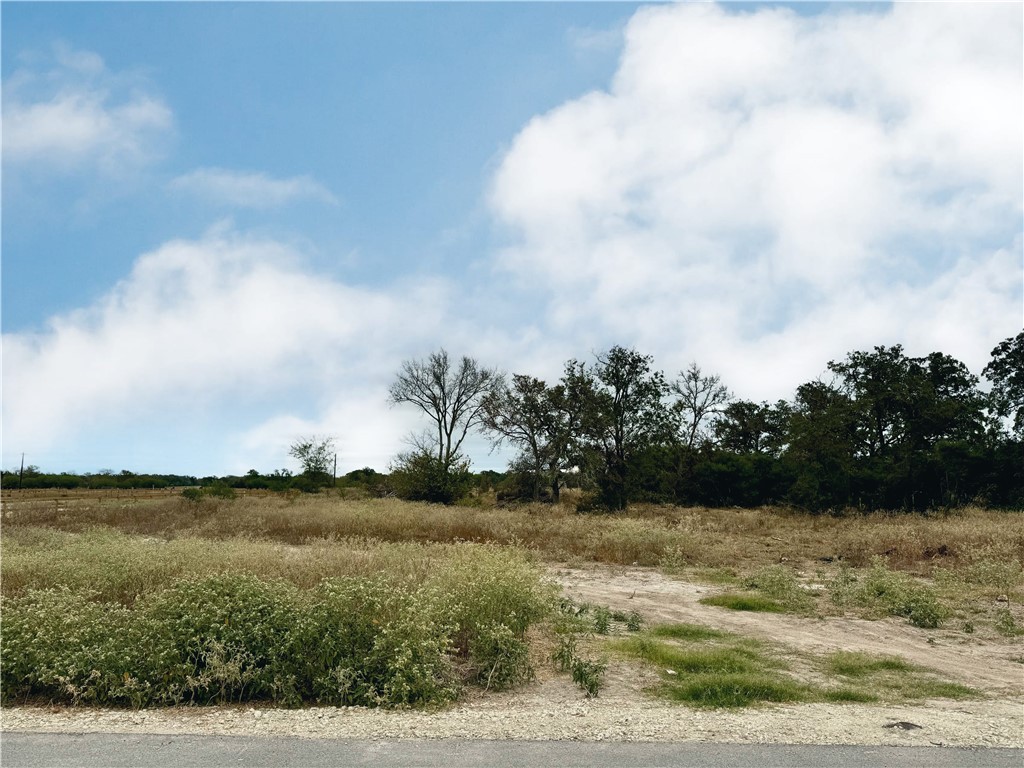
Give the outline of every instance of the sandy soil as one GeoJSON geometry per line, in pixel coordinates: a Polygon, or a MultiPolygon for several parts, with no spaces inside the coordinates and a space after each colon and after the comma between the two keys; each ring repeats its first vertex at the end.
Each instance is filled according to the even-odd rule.
{"type": "Polygon", "coordinates": [[[701,711],[670,705],[650,698],[643,689],[655,681],[654,673],[624,661],[611,661],[602,695],[590,700],[568,680],[541,663],[536,681],[513,692],[470,695],[456,706],[436,712],[371,710],[356,708],[263,709],[246,706],[160,709],[134,712],[60,707],[17,707],[1,712],[3,730],[28,731],[257,735],[387,739],[402,738],[562,739],[636,741],[705,741],[743,743],[784,743],[991,746],[1024,748],[1024,665],[1012,660],[1024,654],[1021,644],[985,642],[953,633],[919,630],[897,620],[871,621],[835,618],[811,620],[786,615],[741,613],[700,605],[697,601],[711,590],[643,568],[554,568],[551,574],[574,599],[640,612],[649,623],[685,620],[789,645],[795,652],[846,649],[898,655],[986,692],[985,698],[967,701],[933,701],[915,705],[800,704],[762,707],[736,711],[701,711]],[[897,723],[910,723],[920,727],[904,730],[897,723]]]}
{"type": "Polygon", "coordinates": [[[897,618],[872,621],[850,618],[809,619],[793,615],[734,611],[700,604],[699,599],[723,590],[677,580],[648,568],[596,567],[583,569],[563,567],[553,569],[553,577],[562,585],[566,595],[578,601],[585,601],[627,611],[636,609],[649,623],[668,622],[690,622],[780,643],[799,650],[820,653],[841,650],[897,655],[912,663],[935,669],[948,679],[1000,696],[1024,696],[1024,665],[1015,660],[1024,657],[1024,644],[988,641],[953,631],[919,629],[897,618]]]}

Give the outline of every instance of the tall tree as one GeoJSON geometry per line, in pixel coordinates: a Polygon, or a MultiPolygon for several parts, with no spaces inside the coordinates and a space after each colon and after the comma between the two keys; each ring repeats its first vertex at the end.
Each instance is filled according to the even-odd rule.
{"type": "Polygon", "coordinates": [[[778,456],[787,444],[789,424],[793,409],[787,402],[780,400],[774,406],[764,401],[760,404],[744,400],[736,400],[725,406],[720,417],[714,424],[714,435],[719,447],[726,450],[741,454],[761,454],[771,456],[778,456]]]}
{"type": "Polygon", "coordinates": [[[1024,439],[1024,331],[1013,337],[1009,337],[998,344],[991,352],[991,359],[983,371],[983,375],[993,383],[991,397],[996,413],[1003,418],[1010,418],[1013,425],[1012,429],[1018,439],[1024,439]]]}
{"type": "Polygon", "coordinates": [[[850,479],[853,472],[857,425],[854,403],[848,395],[830,383],[815,381],[798,386],[789,427],[789,444],[783,457],[793,469],[795,481],[789,492],[789,500],[814,511],[848,504],[850,496],[850,479]]]}
{"type": "Polygon", "coordinates": [[[330,480],[332,473],[332,466],[335,456],[335,443],[333,437],[322,437],[313,435],[298,438],[290,445],[289,454],[299,462],[302,468],[302,474],[315,484],[323,484],[330,480]]]}
{"type": "Polygon", "coordinates": [[[519,447],[520,455],[515,462],[516,466],[526,468],[531,477],[533,499],[539,499],[541,487],[545,483],[550,490],[552,501],[558,502],[563,471],[569,467],[571,451],[579,419],[577,411],[566,397],[564,385],[548,387],[544,381],[526,375],[514,375],[510,386],[504,383],[490,391],[483,400],[482,426],[492,434],[492,443],[496,446],[506,442],[519,447]]]}
{"type": "Polygon", "coordinates": [[[581,431],[593,452],[601,458],[599,482],[605,504],[613,509],[625,509],[628,501],[627,484],[630,461],[642,450],[652,445],[669,441],[677,423],[664,401],[669,389],[662,372],[652,370],[652,357],[616,345],[606,353],[597,356],[596,363],[588,367],[575,360],[568,362],[563,380],[567,395],[581,410],[581,431]]]}
{"type": "Polygon", "coordinates": [[[672,407],[679,413],[683,443],[689,448],[693,448],[710,438],[709,423],[715,415],[721,413],[731,399],[731,392],[722,384],[719,375],[705,376],[696,362],[692,362],[686,370],[681,372],[678,379],[671,384],[671,391],[678,397],[672,407]]]}
{"type": "Polygon", "coordinates": [[[486,395],[502,383],[503,375],[496,369],[484,368],[474,359],[464,356],[454,365],[443,348],[423,360],[405,361],[389,389],[389,401],[393,404],[409,403],[420,409],[434,424],[426,441],[416,439],[416,449],[428,448],[431,443],[437,460],[445,471],[459,463],[461,447],[469,431],[481,424],[483,416],[483,402],[486,395]]]}
{"type": "Polygon", "coordinates": [[[892,347],[878,346],[871,352],[857,351],[849,353],[844,361],[830,361],[827,366],[837,377],[837,385],[855,404],[858,415],[857,426],[857,452],[863,455],[884,457],[906,437],[907,417],[914,394],[914,374],[918,373],[916,361],[906,357],[900,344],[892,347]]]}

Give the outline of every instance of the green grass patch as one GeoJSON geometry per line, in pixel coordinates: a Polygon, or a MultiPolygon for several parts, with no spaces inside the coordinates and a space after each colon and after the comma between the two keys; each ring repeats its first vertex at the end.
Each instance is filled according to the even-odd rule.
{"type": "Polygon", "coordinates": [[[867,677],[883,671],[908,672],[915,670],[913,666],[901,658],[890,656],[875,656],[867,653],[842,651],[834,653],[825,658],[828,671],[832,674],[855,678],[867,677]]]}
{"type": "Polygon", "coordinates": [[[879,700],[877,696],[868,692],[858,689],[843,687],[823,690],[822,697],[824,701],[836,703],[873,703],[879,700]]]}
{"type": "Polygon", "coordinates": [[[702,604],[726,608],[739,611],[781,613],[786,612],[786,607],[778,601],[760,595],[747,593],[724,593],[703,598],[698,602],[702,604]]]}
{"type": "Polygon", "coordinates": [[[704,708],[742,707],[768,702],[822,701],[839,703],[884,701],[896,703],[933,698],[964,698],[976,696],[977,692],[964,686],[942,680],[932,671],[914,666],[897,657],[851,652],[839,652],[809,659],[821,680],[816,683],[805,683],[791,676],[783,652],[767,644],[734,634],[689,624],[656,626],[636,636],[616,642],[613,647],[624,655],[642,660],[658,670],[660,681],[653,692],[669,700],[704,708]]]}
{"type": "Polygon", "coordinates": [[[743,580],[743,586],[779,603],[786,611],[798,613],[807,613],[812,612],[816,604],[815,596],[803,587],[797,575],[792,569],[782,565],[772,565],[760,569],[743,580]]]}
{"type": "Polygon", "coordinates": [[[806,700],[807,694],[804,687],[793,680],[775,676],[727,674],[704,674],[688,677],[681,681],[663,684],[664,696],[670,700],[702,708],[729,708],[744,707],[766,702],[792,702],[806,700]]]}
{"type": "Polygon", "coordinates": [[[863,699],[847,698],[847,700],[865,700],[914,701],[935,698],[962,699],[976,697],[978,692],[966,686],[940,679],[935,672],[909,663],[898,657],[854,652],[840,651],[825,656],[818,661],[819,667],[831,680],[839,683],[840,688],[825,691],[830,700],[841,700],[832,698],[842,692],[846,696],[858,695],[863,699]]]}
{"type": "Polygon", "coordinates": [[[729,637],[728,633],[712,629],[706,626],[683,623],[667,624],[654,626],[649,630],[649,634],[655,637],[686,641],[697,641],[717,639],[724,639],[729,637]]]}
{"type": "Polygon", "coordinates": [[[770,664],[756,651],[738,644],[716,647],[681,647],[645,638],[631,638],[624,641],[620,647],[627,653],[678,674],[725,673],[742,673],[759,671],[770,664]]]}
{"type": "Polygon", "coordinates": [[[667,699],[700,707],[739,707],[764,702],[793,701],[807,698],[802,686],[784,673],[785,665],[761,643],[729,633],[689,624],[659,625],[640,635],[619,641],[615,645],[618,651],[630,657],[641,659],[658,669],[661,679],[656,693],[667,699]]]}

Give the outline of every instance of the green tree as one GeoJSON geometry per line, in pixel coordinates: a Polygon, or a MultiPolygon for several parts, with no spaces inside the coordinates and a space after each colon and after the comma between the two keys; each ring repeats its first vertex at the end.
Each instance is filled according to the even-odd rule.
{"type": "Polygon", "coordinates": [[[1024,331],[1002,341],[991,351],[991,359],[983,371],[983,375],[992,383],[991,400],[994,410],[999,417],[1011,419],[1013,433],[1019,439],[1024,439],[1024,331]]]}
{"type": "Polygon", "coordinates": [[[298,438],[290,446],[289,455],[297,460],[302,468],[302,475],[311,488],[328,484],[332,477],[333,464],[336,453],[334,438],[313,435],[298,438]]]}
{"type": "Polygon", "coordinates": [[[670,442],[679,424],[665,403],[669,388],[662,372],[652,370],[652,357],[616,345],[606,353],[598,356],[595,363],[588,367],[574,359],[567,364],[563,384],[567,396],[580,413],[580,434],[589,454],[599,459],[597,480],[604,504],[615,511],[625,509],[628,503],[629,469],[631,461],[649,446],[670,442]]]}
{"type": "Polygon", "coordinates": [[[725,406],[714,426],[715,439],[719,447],[725,450],[740,454],[761,454],[778,457],[788,442],[789,423],[792,415],[792,408],[787,402],[780,400],[774,406],[764,401],[760,404],[744,400],[736,400],[725,406]]]}
{"type": "Polygon", "coordinates": [[[482,425],[491,435],[492,444],[497,447],[506,442],[516,446],[520,452],[512,465],[513,471],[522,471],[529,475],[532,499],[537,500],[544,485],[549,489],[552,501],[558,502],[563,472],[570,466],[576,428],[579,420],[577,411],[566,396],[564,385],[548,387],[544,381],[526,375],[514,375],[511,384],[502,383],[484,397],[482,425]]]}
{"type": "Polygon", "coordinates": [[[788,495],[790,501],[813,511],[847,505],[850,498],[850,482],[854,467],[857,425],[854,403],[847,394],[829,383],[817,381],[803,384],[797,389],[789,430],[789,442],[784,458],[793,471],[794,481],[788,495]]]}

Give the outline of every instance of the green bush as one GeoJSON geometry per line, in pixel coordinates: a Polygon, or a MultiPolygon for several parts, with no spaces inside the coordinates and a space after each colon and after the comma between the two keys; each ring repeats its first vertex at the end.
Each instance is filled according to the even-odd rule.
{"type": "Polygon", "coordinates": [[[390,483],[396,495],[400,498],[412,501],[424,501],[445,504],[452,504],[466,496],[473,485],[473,478],[469,470],[469,462],[457,458],[447,465],[429,451],[419,450],[399,455],[391,468],[390,483]]]}
{"type": "Polygon", "coordinates": [[[576,657],[571,663],[571,674],[573,681],[585,691],[588,698],[596,697],[603,684],[603,677],[606,670],[606,664],[601,661],[594,661],[576,657]]]}
{"type": "Polygon", "coordinates": [[[911,576],[890,570],[881,559],[876,557],[872,561],[871,567],[861,577],[845,566],[827,586],[833,602],[841,607],[856,607],[866,610],[868,614],[902,616],[915,626],[923,628],[938,628],[950,612],[940,601],[935,591],[926,585],[916,582],[911,576]]]}
{"type": "Polygon", "coordinates": [[[245,573],[182,579],[139,599],[130,607],[97,599],[100,593],[79,589],[30,589],[0,602],[4,623],[0,644],[2,701],[39,697],[58,702],[121,706],[266,700],[293,707],[308,702],[337,705],[398,706],[443,703],[456,698],[463,682],[477,682],[491,688],[504,688],[529,678],[527,629],[551,610],[552,588],[540,582],[536,569],[520,556],[493,547],[454,547],[447,561],[423,579],[387,576],[334,578],[306,591],[284,580],[263,580],[245,573]]]}
{"type": "Polygon", "coordinates": [[[773,565],[761,569],[752,575],[743,580],[743,584],[746,588],[756,590],[765,596],[776,601],[790,611],[803,612],[811,610],[814,605],[814,597],[805,590],[793,570],[782,565],[773,565]]]}
{"type": "Polygon", "coordinates": [[[456,698],[459,688],[449,655],[453,625],[447,620],[438,595],[430,590],[398,584],[384,580],[347,578],[324,581],[311,595],[311,605],[306,618],[295,634],[295,653],[304,655],[305,661],[301,677],[311,685],[305,696],[322,704],[337,705],[389,706],[444,702],[456,698]]]}
{"type": "Polygon", "coordinates": [[[203,489],[196,487],[190,487],[182,489],[181,496],[183,500],[193,505],[197,505],[202,501],[203,495],[203,489]]]}

